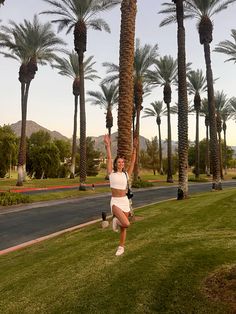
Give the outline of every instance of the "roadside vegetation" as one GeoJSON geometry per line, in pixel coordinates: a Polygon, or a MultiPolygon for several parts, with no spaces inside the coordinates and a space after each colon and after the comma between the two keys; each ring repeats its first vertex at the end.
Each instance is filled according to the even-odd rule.
{"type": "Polygon", "coordinates": [[[158,313],[203,313],[226,314],[233,313],[236,302],[234,290],[235,285],[236,235],[236,198],[235,189],[229,189],[215,193],[206,193],[189,198],[185,202],[171,201],[149,206],[136,210],[136,221],[131,224],[125,254],[121,258],[114,257],[117,235],[111,231],[111,226],[104,230],[99,223],[32,246],[24,249],[1,256],[0,260],[1,276],[0,289],[1,293],[0,308],[3,313],[158,313]],[[213,278],[220,279],[219,283],[213,278]]]}

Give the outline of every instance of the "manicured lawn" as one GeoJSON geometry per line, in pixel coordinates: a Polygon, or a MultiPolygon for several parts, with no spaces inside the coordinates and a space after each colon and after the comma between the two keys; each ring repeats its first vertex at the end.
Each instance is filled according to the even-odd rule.
{"type": "Polygon", "coordinates": [[[119,236],[109,228],[104,230],[97,224],[79,230],[10,254],[0,256],[0,269],[1,273],[0,286],[0,312],[5,314],[10,313],[128,313],[134,313],[223,314],[230,313],[230,307],[217,300],[213,301],[206,296],[204,292],[203,282],[206,277],[223,266],[236,264],[236,188],[217,192],[196,195],[185,201],[169,201],[143,208],[136,211],[137,220],[132,224],[129,230],[125,254],[119,258],[114,256],[119,236]]]}

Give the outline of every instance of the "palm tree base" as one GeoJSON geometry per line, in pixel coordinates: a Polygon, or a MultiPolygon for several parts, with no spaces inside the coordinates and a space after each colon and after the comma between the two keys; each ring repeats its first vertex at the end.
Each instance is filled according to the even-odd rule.
{"type": "Polygon", "coordinates": [[[75,176],[72,172],[70,175],[70,179],[74,179],[75,177],[75,176]]]}
{"type": "Polygon", "coordinates": [[[168,178],[166,182],[169,183],[174,183],[174,180],[172,178],[168,178]]]}
{"type": "Polygon", "coordinates": [[[222,183],[221,182],[215,183],[217,182],[213,182],[212,185],[212,191],[217,191],[222,190],[222,183]]]}
{"type": "Polygon", "coordinates": [[[23,182],[19,181],[17,181],[16,186],[23,186],[23,182]]]}
{"type": "Polygon", "coordinates": [[[183,200],[184,198],[184,193],[182,189],[180,188],[178,188],[177,195],[177,200],[183,200]]]}
{"type": "Polygon", "coordinates": [[[79,189],[81,191],[86,191],[86,186],[84,184],[80,184],[79,189]]]}

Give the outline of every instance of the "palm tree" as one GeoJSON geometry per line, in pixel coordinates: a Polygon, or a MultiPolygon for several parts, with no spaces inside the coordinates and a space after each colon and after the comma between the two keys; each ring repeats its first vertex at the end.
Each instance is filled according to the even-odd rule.
{"type": "Polygon", "coordinates": [[[206,136],[206,147],[205,164],[205,172],[207,176],[210,176],[210,162],[209,145],[209,116],[208,105],[208,101],[205,97],[202,101],[202,105],[200,109],[200,116],[204,116],[205,118],[206,136]]]}
{"type": "Polygon", "coordinates": [[[149,104],[153,107],[151,108],[145,108],[144,110],[144,114],[143,118],[150,117],[155,117],[158,128],[159,149],[159,172],[162,176],[164,174],[163,169],[162,150],[161,130],[161,117],[162,115],[166,115],[166,109],[163,108],[163,102],[161,101],[156,101],[149,104]]]}
{"type": "MultiPolygon", "coordinates": [[[[146,44],[142,47],[138,38],[136,41],[135,53],[134,58],[134,106],[136,118],[136,122],[135,133],[137,137],[139,137],[140,131],[140,113],[143,108],[142,106],[143,100],[143,96],[145,89],[147,81],[147,72],[149,68],[153,65],[158,55],[157,52],[158,46],[156,45],[153,46],[146,44]]],[[[134,167],[134,181],[138,180],[139,174],[139,143],[136,152],[137,152],[136,159],[134,167]]]]}
{"type": "MultiPolygon", "coordinates": [[[[67,53],[68,59],[63,58],[58,60],[57,64],[54,67],[58,69],[60,74],[69,78],[73,79],[73,84],[72,88],[74,97],[74,120],[72,148],[71,163],[71,173],[70,177],[73,178],[75,177],[75,168],[76,156],[77,148],[76,150],[77,142],[77,118],[78,104],[78,100],[80,89],[79,65],[77,54],[73,50],[71,53],[67,53]]],[[[84,62],[84,79],[91,80],[91,81],[100,77],[96,75],[97,71],[93,67],[96,62],[92,62],[93,56],[89,56],[84,62]]]]}
{"type": "Polygon", "coordinates": [[[227,126],[226,122],[232,117],[232,108],[229,103],[222,111],[221,114],[223,124],[222,129],[223,127],[224,139],[224,158],[223,162],[224,172],[225,176],[227,173],[227,149],[226,134],[227,126]]]}
{"type": "Polygon", "coordinates": [[[179,166],[179,183],[177,195],[177,199],[179,200],[187,198],[188,194],[188,101],[187,94],[186,71],[186,64],[185,41],[184,14],[183,5],[184,0],[172,0],[176,6],[176,15],[178,30],[177,29],[178,52],[178,116],[178,144],[179,166]]]}
{"type": "Polygon", "coordinates": [[[4,5],[5,0],[0,0],[0,6],[3,5],[4,5]]]}
{"type": "Polygon", "coordinates": [[[119,94],[118,117],[118,154],[126,157],[129,162],[131,153],[131,136],[132,114],[133,110],[134,88],[133,72],[134,54],[135,25],[137,6],[137,0],[122,0],[121,9],[121,23],[120,40],[119,63],[119,94]]]}
{"type": "Polygon", "coordinates": [[[168,138],[167,147],[167,160],[168,164],[167,171],[167,182],[173,183],[172,170],[172,155],[171,138],[171,134],[170,107],[172,90],[171,89],[171,84],[176,80],[177,74],[177,60],[175,60],[170,56],[165,56],[155,61],[155,66],[154,70],[149,70],[147,75],[149,80],[150,84],[155,85],[163,85],[163,99],[166,105],[167,109],[167,121],[168,133],[167,140],[168,138]]]}
{"type": "Polygon", "coordinates": [[[88,91],[88,95],[92,97],[91,98],[87,100],[90,101],[92,105],[100,106],[102,108],[106,110],[106,128],[108,129],[108,133],[111,138],[111,129],[113,125],[113,120],[112,111],[114,107],[118,104],[118,87],[116,84],[108,83],[107,84],[101,83],[100,85],[101,89],[101,93],[100,91],[88,91]]]}
{"type": "Polygon", "coordinates": [[[26,160],[26,124],[27,108],[28,96],[30,85],[38,69],[38,64],[44,65],[48,63],[52,64],[52,62],[58,59],[57,55],[54,53],[62,50],[61,46],[66,44],[62,40],[57,37],[54,32],[50,23],[42,24],[39,21],[36,15],[35,15],[32,23],[26,20],[22,23],[18,25],[14,21],[10,21],[10,26],[1,26],[1,45],[10,50],[10,53],[2,52],[5,57],[12,58],[20,62],[19,79],[21,86],[21,105],[22,115],[21,134],[18,161],[18,176],[17,185],[23,185],[25,164],[26,160]]]}
{"type": "Polygon", "coordinates": [[[52,6],[53,9],[42,12],[42,14],[58,15],[58,18],[51,21],[54,23],[58,23],[58,32],[66,28],[67,28],[67,35],[73,28],[74,34],[74,48],[78,55],[80,84],[80,190],[85,190],[86,172],[86,120],[85,101],[84,70],[83,66],[84,54],[86,50],[87,42],[87,29],[91,28],[95,30],[104,30],[110,33],[110,29],[107,23],[102,19],[98,17],[99,13],[107,11],[121,2],[121,0],[46,0],[42,0],[52,6]]]}
{"type": "Polygon", "coordinates": [[[206,83],[206,79],[201,70],[198,69],[197,71],[192,71],[188,72],[187,76],[188,78],[188,89],[190,94],[194,95],[194,107],[196,114],[196,131],[195,152],[196,156],[195,159],[195,177],[199,179],[199,157],[200,159],[199,152],[199,117],[201,106],[201,93],[206,91],[207,89],[206,83]]]}
{"type": "Polygon", "coordinates": [[[227,120],[231,117],[232,111],[230,104],[230,100],[228,99],[226,94],[222,91],[221,92],[217,91],[215,94],[215,99],[217,118],[217,128],[219,144],[220,163],[221,173],[221,177],[223,180],[223,168],[222,170],[223,166],[226,173],[227,172],[226,167],[227,169],[227,159],[226,132],[227,126],[226,124],[227,120]],[[221,133],[222,129],[224,133],[224,150],[223,163],[222,160],[222,151],[221,146],[222,148],[221,137],[221,133]]]}
{"type": "MultiPolygon", "coordinates": [[[[231,4],[236,1],[236,0],[226,0],[222,2],[222,0],[185,0],[184,11],[185,9],[185,18],[197,18],[198,22],[198,29],[200,41],[204,48],[204,52],[206,67],[207,90],[208,94],[208,105],[210,124],[210,143],[211,159],[213,178],[212,188],[215,190],[219,190],[222,189],[220,174],[220,168],[219,153],[217,136],[217,132],[216,119],[214,97],[213,76],[211,64],[211,60],[210,43],[212,42],[213,24],[211,20],[212,16],[221,11],[228,8],[229,4],[231,4]]],[[[167,8],[164,12],[169,14],[169,17],[165,20],[165,24],[168,24],[176,20],[171,14],[175,11],[174,10],[173,5],[166,3],[167,8]]]]}
{"type": "Polygon", "coordinates": [[[233,39],[233,41],[227,40],[223,41],[218,44],[214,50],[216,52],[223,53],[231,57],[225,61],[232,61],[236,62],[236,30],[234,29],[232,29],[231,32],[231,36],[233,39]]]}

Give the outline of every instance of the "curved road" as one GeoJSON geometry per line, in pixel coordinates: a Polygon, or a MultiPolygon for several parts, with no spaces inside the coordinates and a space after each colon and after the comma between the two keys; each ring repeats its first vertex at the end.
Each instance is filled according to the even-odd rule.
{"type": "MultiPolygon", "coordinates": [[[[81,224],[100,218],[103,210],[110,216],[110,206],[109,208],[110,193],[70,200],[43,202],[14,207],[0,210],[0,251],[38,238],[81,224]]],[[[156,187],[147,189],[138,189],[134,191],[134,197],[133,204],[134,208],[177,197],[177,186],[170,187],[156,187]]],[[[195,193],[211,191],[211,184],[207,183],[201,183],[193,184],[189,184],[189,195],[195,193]]],[[[236,187],[236,180],[223,182],[223,188],[230,187],[236,187]]]]}

